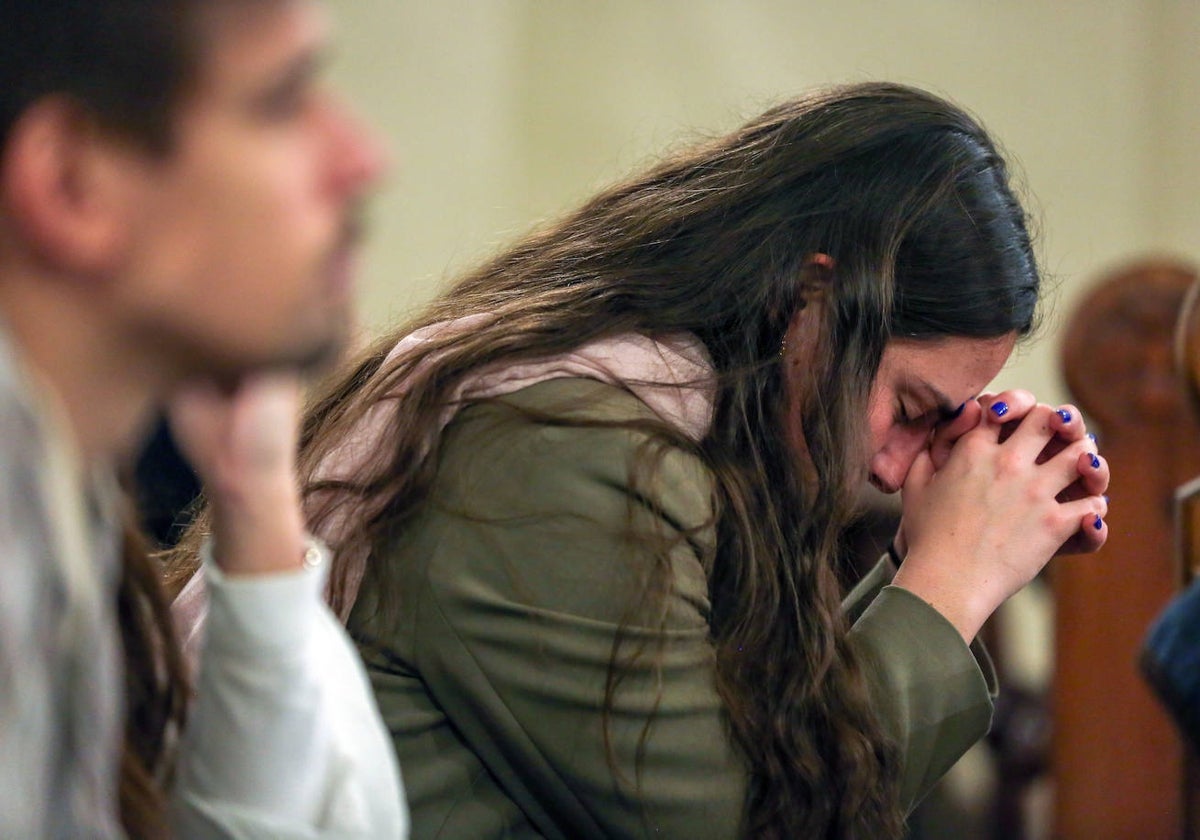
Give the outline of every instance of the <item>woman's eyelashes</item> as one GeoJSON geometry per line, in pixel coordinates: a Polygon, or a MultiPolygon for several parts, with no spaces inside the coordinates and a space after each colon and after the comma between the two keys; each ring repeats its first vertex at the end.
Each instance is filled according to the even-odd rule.
{"type": "Polygon", "coordinates": [[[918,407],[907,404],[904,400],[900,400],[897,404],[895,415],[896,424],[910,429],[923,428],[931,430],[944,420],[949,419],[944,413],[936,409],[922,411],[918,407]]]}

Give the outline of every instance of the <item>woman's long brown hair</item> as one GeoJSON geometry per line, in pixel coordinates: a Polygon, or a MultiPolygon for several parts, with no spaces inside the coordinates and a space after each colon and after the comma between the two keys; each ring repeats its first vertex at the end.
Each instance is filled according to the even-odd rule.
{"type": "MultiPolygon", "coordinates": [[[[315,526],[347,505],[354,527],[335,551],[368,550],[402,529],[423,504],[435,479],[442,413],[463,378],[485,366],[564,353],[592,339],[633,331],[656,337],[686,331],[700,340],[713,360],[717,394],[714,425],[697,447],[666,426],[657,429],[658,439],[694,450],[714,476],[716,545],[704,559],[709,571],[717,684],[733,741],[745,757],[751,776],[742,829],[748,838],[897,837],[904,817],[897,797],[900,757],[874,715],[840,608],[839,542],[863,476],[863,420],[869,391],[885,345],[892,337],[995,336],[1031,330],[1039,281],[1022,209],[1013,196],[1004,163],[981,127],[960,109],[926,93],[897,85],[869,84],[823,91],[782,104],[725,136],[676,153],[646,172],[604,191],[558,222],[534,233],[462,278],[413,322],[384,338],[318,396],[307,415],[302,436],[301,469],[315,526]],[[817,252],[832,256],[836,269],[809,313],[818,335],[800,416],[807,452],[803,462],[786,438],[780,344],[790,321],[810,301],[801,281],[808,258],[817,252]],[[394,406],[379,458],[348,482],[316,482],[313,469],[380,400],[394,406]],[[470,331],[429,341],[420,352],[383,364],[388,349],[409,330],[472,313],[494,316],[470,331]]],[[[392,564],[373,562],[366,579],[383,612],[395,615],[401,598],[392,564]]],[[[345,598],[345,568],[335,560],[331,589],[335,609],[345,598]]],[[[653,472],[654,447],[644,449],[632,473],[653,472]]],[[[614,648],[609,687],[619,686],[623,656],[614,648]]],[[[195,568],[183,550],[177,582],[195,568]]],[[[655,574],[670,575],[664,560],[655,574]]]]}
{"type": "Polygon", "coordinates": [[[188,680],[162,583],[162,567],[150,556],[146,542],[131,514],[127,516],[122,537],[122,571],[118,595],[118,617],[124,661],[126,717],[120,764],[118,790],[120,819],[128,837],[143,840],[170,837],[166,791],[172,778],[175,745],[184,725],[188,693],[188,680]]]}

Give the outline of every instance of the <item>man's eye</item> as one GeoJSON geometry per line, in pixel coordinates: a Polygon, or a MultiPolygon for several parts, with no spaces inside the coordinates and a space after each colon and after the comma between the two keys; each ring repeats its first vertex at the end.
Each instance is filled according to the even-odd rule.
{"type": "Polygon", "coordinates": [[[259,113],[269,119],[285,120],[299,115],[314,101],[319,88],[310,77],[295,77],[287,79],[265,91],[257,99],[256,106],[259,113]]]}
{"type": "Polygon", "coordinates": [[[302,92],[293,88],[287,88],[282,90],[274,91],[260,101],[261,110],[264,115],[277,118],[285,118],[296,115],[303,107],[305,98],[302,92]]]}

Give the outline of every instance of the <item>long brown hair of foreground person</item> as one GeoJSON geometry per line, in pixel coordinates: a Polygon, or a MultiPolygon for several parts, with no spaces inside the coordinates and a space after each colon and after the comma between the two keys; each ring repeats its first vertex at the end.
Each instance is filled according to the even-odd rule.
{"type": "MultiPolygon", "coordinates": [[[[839,541],[863,478],[866,403],[885,345],[893,338],[1025,336],[1033,326],[1039,282],[1023,212],[1010,190],[1005,164],[980,126],[959,109],[927,93],[894,84],[834,88],[782,104],[726,136],[677,153],[647,172],[605,191],[559,222],[535,233],[463,278],[413,323],[383,340],[314,403],[304,428],[302,461],[315,528],[336,514],[354,523],[337,549],[343,556],[378,546],[419,512],[436,477],[443,412],[466,377],[489,365],[561,355],[593,339],[633,332],[655,337],[690,332],[710,355],[716,377],[715,422],[698,444],[664,423],[638,423],[660,443],[696,454],[713,473],[716,543],[702,560],[709,573],[716,682],[732,737],[747,762],[751,780],[741,829],[747,837],[896,837],[904,820],[897,793],[900,758],[869,705],[861,667],[848,644],[838,579],[839,541]],[[813,255],[828,255],[834,273],[824,289],[800,420],[808,457],[799,459],[789,438],[781,344],[793,316],[806,305],[813,255]],[[348,482],[312,481],[316,466],[373,404],[396,399],[379,457],[348,482]],[[435,335],[418,350],[382,365],[388,349],[408,331],[473,313],[491,315],[469,330],[435,335]]],[[[631,618],[653,617],[671,583],[670,545],[655,545],[657,568],[631,618]]],[[[365,573],[385,615],[398,616],[404,601],[387,563],[371,563],[365,573]]],[[[631,656],[617,640],[604,701],[608,709],[631,656]]],[[[662,447],[645,446],[633,473],[651,474],[662,447]]],[[[345,566],[334,569],[334,608],[345,606],[345,566]]]]}

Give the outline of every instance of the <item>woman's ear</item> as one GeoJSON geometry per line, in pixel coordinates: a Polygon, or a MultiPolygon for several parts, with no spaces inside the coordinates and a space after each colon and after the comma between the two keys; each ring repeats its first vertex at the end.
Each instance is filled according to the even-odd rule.
{"type": "Polygon", "coordinates": [[[835,260],[829,255],[821,252],[816,252],[806,257],[801,272],[800,282],[802,294],[807,301],[811,293],[822,294],[827,290],[834,277],[835,260]]]}
{"type": "Polygon", "coordinates": [[[817,252],[806,257],[801,270],[792,311],[788,316],[788,323],[781,351],[785,364],[791,366],[807,364],[813,357],[813,351],[822,337],[826,303],[833,277],[834,261],[828,254],[817,252]]]}
{"type": "Polygon", "coordinates": [[[828,339],[827,321],[830,289],[834,274],[834,259],[827,254],[815,252],[804,260],[794,307],[790,314],[780,352],[785,405],[783,421],[785,434],[795,454],[799,479],[808,486],[815,488],[817,480],[803,428],[803,409],[815,392],[817,372],[824,363],[821,348],[828,339]]]}

